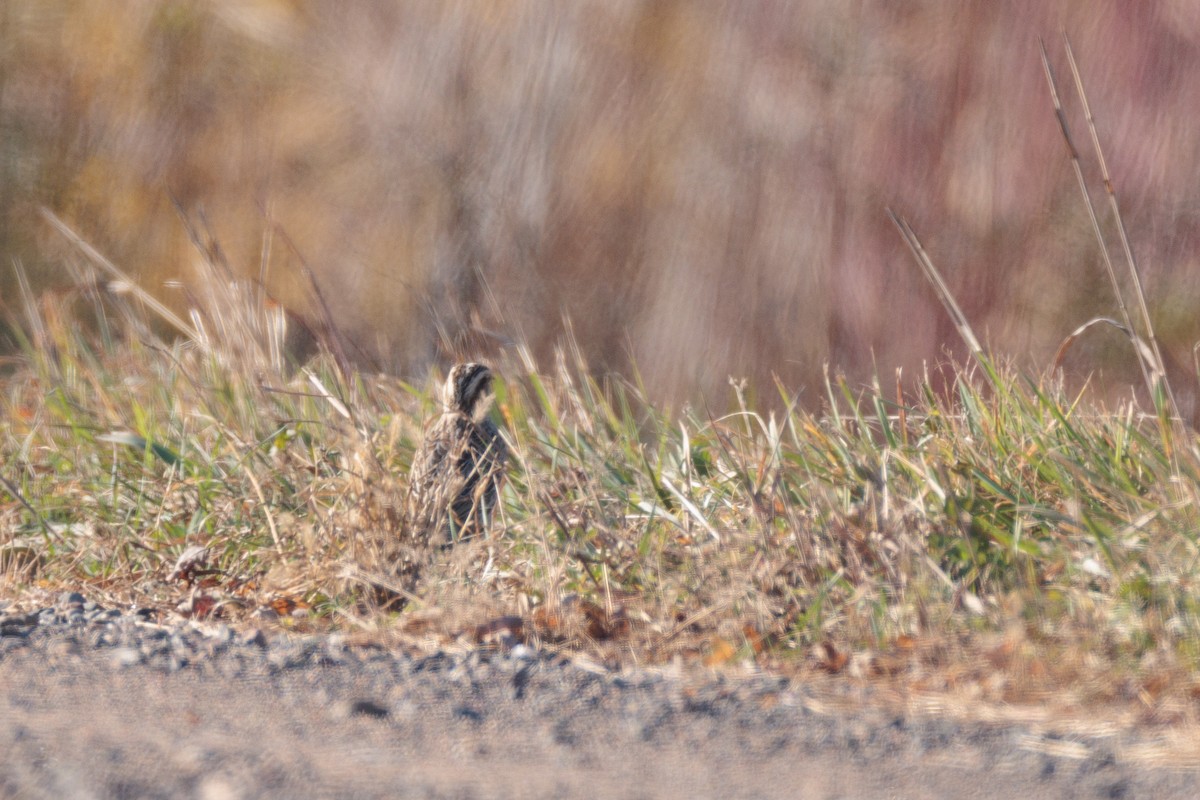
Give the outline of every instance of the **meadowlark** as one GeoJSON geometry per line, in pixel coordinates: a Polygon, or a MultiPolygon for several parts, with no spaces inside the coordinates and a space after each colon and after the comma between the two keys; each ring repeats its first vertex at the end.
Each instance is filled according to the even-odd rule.
{"type": "Polygon", "coordinates": [[[444,411],[428,428],[413,460],[408,497],[408,516],[413,529],[432,543],[451,543],[486,531],[497,504],[499,489],[508,454],[507,447],[497,427],[486,415],[490,404],[493,374],[487,366],[477,363],[459,363],[451,369],[442,390],[444,411]]]}

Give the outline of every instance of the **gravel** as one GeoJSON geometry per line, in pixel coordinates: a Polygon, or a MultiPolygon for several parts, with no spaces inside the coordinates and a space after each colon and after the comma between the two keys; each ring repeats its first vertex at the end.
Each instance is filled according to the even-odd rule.
{"type": "Polygon", "coordinates": [[[881,710],[820,714],[805,687],[775,677],[599,671],[516,643],[501,649],[416,654],[351,644],[343,635],[295,636],[232,629],[225,625],[155,624],[153,611],[105,609],[78,593],[64,593],[53,607],[18,613],[0,604],[0,798],[171,798],[576,797],[855,797],[1192,798],[1199,796],[1197,773],[1123,763],[1121,737],[1049,739],[1026,728],[898,716],[881,710]]]}

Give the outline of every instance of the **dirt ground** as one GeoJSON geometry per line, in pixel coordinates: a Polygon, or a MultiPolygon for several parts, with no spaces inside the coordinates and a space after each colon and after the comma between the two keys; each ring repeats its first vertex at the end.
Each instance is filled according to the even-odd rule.
{"type": "Polygon", "coordinates": [[[601,672],[519,646],[511,651],[414,654],[347,645],[343,637],[291,637],[148,623],[140,617],[76,605],[74,609],[0,616],[0,798],[295,798],[766,797],[811,798],[1192,798],[1200,796],[1200,773],[1128,760],[1133,735],[1050,736],[1027,725],[967,723],[877,709],[829,712],[806,686],[768,676],[601,672]]]}

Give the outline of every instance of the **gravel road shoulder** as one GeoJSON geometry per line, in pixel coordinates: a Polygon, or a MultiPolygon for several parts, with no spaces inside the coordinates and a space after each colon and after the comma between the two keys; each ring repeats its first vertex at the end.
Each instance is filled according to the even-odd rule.
{"type": "Polygon", "coordinates": [[[599,673],[520,645],[508,651],[417,654],[348,645],[342,636],[297,637],[149,622],[146,615],[103,609],[69,594],[56,607],[0,617],[0,798],[184,798],[565,797],[857,797],[1190,798],[1198,796],[1200,774],[1123,762],[1118,753],[1130,742],[1119,737],[1063,740],[1061,748],[1031,748],[1029,729],[903,716],[879,710],[819,714],[804,686],[776,678],[599,673]]]}

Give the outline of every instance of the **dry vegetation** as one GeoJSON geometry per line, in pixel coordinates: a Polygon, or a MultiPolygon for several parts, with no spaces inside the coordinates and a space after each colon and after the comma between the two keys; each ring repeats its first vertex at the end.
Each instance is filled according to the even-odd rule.
{"type": "Polygon", "coordinates": [[[131,284],[84,276],[75,292],[24,299],[21,354],[4,365],[0,414],[0,555],[8,596],[34,602],[48,593],[77,589],[104,603],[150,607],[166,614],[432,643],[493,644],[521,640],[615,663],[659,663],[678,657],[705,663],[823,670],[1008,703],[1054,700],[1060,707],[1132,699],[1149,720],[1191,719],[1200,657],[1200,609],[1197,598],[1200,460],[1194,436],[1130,404],[1109,412],[1065,394],[1057,381],[1028,379],[980,354],[977,366],[921,376],[916,393],[858,390],[830,375],[821,412],[802,411],[785,385],[776,386],[783,414],[760,413],[761,400],[735,382],[731,414],[688,406],[668,414],[646,401],[642,387],[616,378],[597,380],[572,344],[551,365],[539,366],[526,354],[501,363],[496,413],[514,450],[498,526],[485,540],[428,553],[411,540],[401,518],[407,465],[433,404],[427,387],[340,369],[329,351],[296,368],[282,357],[286,318],[252,284],[229,282],[215,263],[187,318],[159,318],[131,284]]]}

